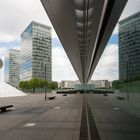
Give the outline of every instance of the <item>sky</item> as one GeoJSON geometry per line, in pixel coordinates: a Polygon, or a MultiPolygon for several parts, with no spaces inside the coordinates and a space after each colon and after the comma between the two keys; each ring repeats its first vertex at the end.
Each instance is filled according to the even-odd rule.
{"type": "MultiPolygon", "coordinates": [[[[40,1],[41,0],[0,0],[0,59],[1,57],[4,61],[4,58],[8,49],[13,48],[20,49],[20,35],[32,20],[48,25],[52,27],[52,80],[56,81],[67,80],[76,80],[78,79],[65,52],[57,36],[47,15],[40,1]]],[[[117,25],[109,41],[99,62],[95,70],[91,79],[96,80],[107,79],[111,81],[117,79],[118,79],[118,27],[117,25]]],[[[128,2],[120,18],[120,20],[126,17],[139,11],[140,7],[140,1],[138,0],[128,0],[128,2]]],[[[0,72],[0,80],[4,80],[4,67],[0,72]]]]}

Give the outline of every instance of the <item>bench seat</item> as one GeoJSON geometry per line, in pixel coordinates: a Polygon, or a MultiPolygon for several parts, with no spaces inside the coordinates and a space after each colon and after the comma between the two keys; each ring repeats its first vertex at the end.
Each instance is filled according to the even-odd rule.
{"type": "Polygon", "coordinates": [[[50,99],[48,100],[52,100],[57,96],[51,96],[46,98],[50,99]]]}
{"type": "Polygon", "coordinates": [[[9,108],[13,107],[13,105],[0,105],[0,108],[1,112],[6,112],[6,109],[9,108]]]}

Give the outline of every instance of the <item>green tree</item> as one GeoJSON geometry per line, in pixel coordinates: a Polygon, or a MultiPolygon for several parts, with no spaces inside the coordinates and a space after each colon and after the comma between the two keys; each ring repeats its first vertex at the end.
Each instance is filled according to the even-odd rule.
{"type": "Polygon", "coordinates": [[[20,81],[19,86],[19,88],[23,89],[24,85],[24,81],[20,81]]]}
{"type": "Polygon", "coordinates": [[[33,93],[34,92],[36,91],[34,90],[40,86],[39,81],[39,79],[37,78],[32,78],[29,82],[29,87],[33,89],[33,93]]]}
{"type": "Polygon", "coordinates": [[[45,84],[44,80],[40,79],[39,80],[39,87],[42,88],[46,85],[45,84]]]}
{"type": "Polygon", "coordinates": [[[21,90],[28,89],[29,89],[29,82],[27,81],[21,81],[19,84],[19,88],[23,89],[21,90]]]}
{"type": "Polygon", "coordinates": [[[49,88],[53,90],[57,89],[58,87],[58,83],[57,82],[53,82],[53,81],[49,83],[49,88]]]}
{"type": "Polygon", "coordinates": [[[123,82],[119,80],[114,80],[112,83],[113,88],[117,89],[121,88],[121,85],[123,82]]]}

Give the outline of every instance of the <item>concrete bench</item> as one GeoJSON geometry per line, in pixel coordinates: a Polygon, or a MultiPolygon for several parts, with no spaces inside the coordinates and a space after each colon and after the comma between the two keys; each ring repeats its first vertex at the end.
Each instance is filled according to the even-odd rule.
{"type": "Polygon", "coordinates": [[[116,97],[120,100],[125,100],[126,97],[122,96],[118,96],[116,97]]]}
{"type": "Polygon", "coordinates": [[[13,105],[0,105],[0,108],[1,112],[6,112],[6,109],[9,108],[13,107],[13,105]]]}
{"type": "Polygon", "coordinates": [[[65,94],[64,92],[63,96],[67,96],[66,92],[65,94]]]}
{"type": "Polygon", "coordinates": [[[104,96],[108,96],[108,94],[107,93],[103,93],[104,96]]]}
{"type": "Polygon", "coordinates": [[[48,100],[52,100],[55,99],[56,96],[51,96],[46,98],[50,99],[48,100]]]}

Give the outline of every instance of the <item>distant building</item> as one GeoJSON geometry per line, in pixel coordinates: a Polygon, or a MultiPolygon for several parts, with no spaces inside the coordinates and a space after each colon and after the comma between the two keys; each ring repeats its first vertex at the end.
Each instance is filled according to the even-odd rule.
{"type": "Polygon", "coordinates": [[[39,23],[32,21],[21,35],[21,55],[20,74],[20,80],[22,81],[29,80],[32,78],[36,78],[45,79],[45,64],[46,66],[46,79],[49,81],[53,80],[52,79],[52,58],[51,35],[51,27],[48,26],[43,24],[39,23]]]}
{"type": "Polygon", "coordinates": [[[6,57],[5,58],[5,64],[4,62],[5,68],[4,72],[5,82],[6,82],[15,87],[18,87],[19,82],[20,78],[20,52],[19,50],[11,49],[10,49],[6,57]]]}
{"type": "Polygon", "coordinates": [[[61,85],[60,83],[62,89],[70,89],[74,88],[74,85],[79,84],[81,83],[77,80],[76,81],[64,80],[66,81],[61,81],[61,85]]]}
{"type": "Polygon", "coordinates": [[[122,80],[132,79],[136,77],[140,76],[140,12],[139,12],[135,14],[130,16],[125,19],[121,20],[119,23],[119,79],[122,80]]]}
{"type": "MultiPolygon", "coordinates": [[[[110,82],[107,80],[90,80],[88,83],[90,86],[89,85],[90,89],[92,84],[93,86],[93,88],[110,88],[111,86],[110,82]]],[[[77,87],[78,85],[81,89],[80,85],[80,81],[79,80],[73,81],[66,80],[64,81],[60,81],[62,82],[58,85],[62,88],[60,89],[70,89],[75,88],[75,85],[77,87]]]]}
{"type": "Polygon", "coordinates": [[[109,88],[110,87],[109,82],[108,80],[91,80],[87,83],[90,84],[94,84],[95,86],[95,88],[109,88]]]}

